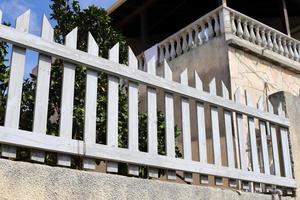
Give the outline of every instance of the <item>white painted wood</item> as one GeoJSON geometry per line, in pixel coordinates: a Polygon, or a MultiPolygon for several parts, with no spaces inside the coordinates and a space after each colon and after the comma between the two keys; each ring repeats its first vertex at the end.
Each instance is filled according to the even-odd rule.
{"type": "MultiPolygon", "coordinates": [[[[64,62],[63,75],[62,92],[61,103],[60,124],[59,131],[60,137],[70,139],[72,138],[73,113],[74,95],[75,73],[75,65],[68,62],[64,62]]],[[[76,49],[77,45],[77,28],[75,28],[66,36],[65,43],[66,46],[71,48],[76,49]]],[[[57,164],[63,166],[71,166],[71,156],[67,155],[58,154],[57,159],[57,164]]]]}
{"type": "MultiPolygon", "coordinates": [[[[214,155],[214,164],[220,166],[222,165],[221,148],[220,138],[219,121],[218,112],[218,108],[214,106],[211,106],[211,114],[212,132],[213,147],[214,155]]],[[[216,95],[216,85],[215,78],[210,82],[209,86],[210,92],[212,95],[216,95]]]]}
{"type": "MultiPolygon", "coordinates": [[[[148,121],[147,125],[148,135],[147,134],[148,140],[148,153],[153,155],[157,155],[158,153],[157,129],[157,96],[155,88],[147,87],[147,98],[148,104],[147,102],[148,111],[147,109],[148,117],[148,121]]],[[[148,74],[156,75],[156,62],[155,57],[153,57],[148,61],[147,66],[147,70],[148,74]]],[[[148,176],[154,178],[158,178],[158,170],[154,168],[149,167],[148,170],[148,176]]]]}
{"type": "MultiPolygon", "coordinates": [[[[264,173],[266,174],[270,174],[269,154],[267,141],[266,122],[261,120],[259,120],[260,131],[261,137],[262,153],[263,159],[264,173]]],[[[263,99],[264,98],[260,97],[257,104],[258,109],[263,110],[263,99]]]]}
{"type": "MultiPolygon", "coordinates": [[[[274,173],[276,176],[280,176],[281,174],[280,169],[279,158],[278,143],[276,129],[275,125],[269,123],[270,128],[270,132],[272,143],[273,161],[274,169],[274,173]]],[[[268,111],[273,114],[274,112],[273,106],[271,102],[268,99],[268,111]]]]}
{"type": "MultiPolygon", "coordinates": [[[[96,143],[96,128],[97,106],[97,96],[98,78],[98,74],[96,71],[87,69],[86,75],[87,73],[86,79],[86,83],[85,104],[85,112],[84,133],[84,139],[85,145],[88,145],[96,143]]],[[[92,55],[98,56],[99,48],[95,40],[90,32],[89,31],[88,38],[88,53],[92,55]]],[[[86,169],[95,169],[96,167],[95,161],[93,159],[85,158],[83,160],[83,168],[86,169]]]]}
{"type": "Polygon", "coordinates": [[[19,130],[12,128],[4,127],[0,127],[0,142],[11,145],[34,148],[46,151],[58,152],[62,153],[82,156],[84,155],[95,158],[110,160],[114,160],[119,162],[139,164],[139,163],[143,163],[143,165],[152,166],[169,169],[174,169],[180,171],[187,171],[195,173],[219,176],[220,177],[229,177],[234,179],[238,179],[256,182],[263,182],[267,184],[296,188],[296,182],[294,179],[252,172],[250,171],[244,171],[237,169],[229,169],[228,167],[216,166],[212,164],[204,164],[197,161],[189,161],[182,159],[172,158],[162,155],[152,155],[145,152],[133,152],[127,149],[117,148],[111,148],[106,145],[98,144],[87,146],[86,152],[83,151],[84,147],[83,141],[81,141],[70,139],[66,139],[54,136],[38,134],[27,131],[19,130]],[[32,139],[34,135],[35,140],[32,139]]]}
{"type": "MultiPolygon", "coordinates": [[[[255,125],[254,118],[250,116],[248,116],[248,131],[250,135],[251,154],[252,164],[252,170],[255,172],[260,172],[260,170],[258,158],[257,145],[256,138],[255,125]]],[[[252,99],[249,93],[250,92],[245,91],[246,101],[247,105],[251,107],[253,107],[252,99]]]]}
{"type": "MultiPolygon", "coordinates": [[[[243,127],[243,115],[240,113],[236,113],[237,132],[238,138],[238,146],[239,154],[240,168],[243,170],[247,170],[247,166],[246,157],[247,153],[246,151],[244,134],[243,127]]],[[[238,88],[235,93],[235,102],[240,103],[240,89],[238,88]]]]}
{"type": "MultiPolygon", "coordinates": [[[[183,145],[183,151],[184,159],[187,160],[192,160],[192,155],[191,136],[190,117],[190,110],[189,103],[189,99],[182,97],[181,100],[181,113],[182,125],[183,145]]],[[[181,84],[188,86],[188,72],[186,68],[181,74],[180,76],[180,80],[181,84]]],[[[184,174],[184,178],[186,182],[192,182],[192,174],[188,172],[185,172],[184,174]]]]}
{"type": "Polygon", "coordinates": [[[2,18],[3,14],[1,8],[0,10],[0,25],[2,22],[2,18]]]}
{"type": "MultiPolygon", "coordinates": [[[[7,99],[5,118],[4,126],[17,129],[19,128],[20,110],[22,94],[23,78],[25,65],[26,49],[18,46],[13,46],[12,49],[11,63],[10,70],[10,74],[8,90],[7,99]]],[[[27,33],[29,28],[30,9],[23,14],[17,18],[16,23],[16,30],[18,31],[27,33]]],[[[1,154],[3,157],[16,158],[16,148],[4,145],[1,145],[1,154]]]]}
{"type": "MultiPolygon", "coordinates": [[[[175,135],[174,128],[175,124],[174,119],[174,102],[173,95],[169,93],[165,93],[165,112],[166,132],[165,142],[166,146],[166,155],[170,157],[175,158],[175,135]]],[[[164,78],[168,80],[172,81],[172,72],[166,60],[164,60],[164,78]]],[[[176,171],[168,170],[167,173],[167,178],[173,180],[177,179],[176,178],[176,171]]]]}
{"type": "MultiPolygon", "coordinates": [[[[287,128],[280,127],[280,131],[281,141],[282,151],[283,161],[284,171],[285,177],[289,178],[293,178],[292,169],[291,158],[290,154],[288,130],[287,128]]],[[[285,117],[285,113],[283,109],[282,108],[282,103],[280,103],[278,109],[278,115],[284,117],[285,117]]]]}
{"type": "Polygon", "coordinates": [[[112,62],[103,58],[89,55],[87,53],[77,50],[71,49],[62,45],[48,42],[40,39],[40,38],[33,35],[22,33],[4,25],[0,25],[0,39],[7,42],[24,47],[27,47],[36,51],[43,53],[80,65],[85,65],[92,69],[98,70],[120,77],[131,80],[151,86],[153,86],[185,96],[196,99],[200,101],[209,102],[217,106],[218,105],[233,111],[237,111],[257,118],[261,118],[265,119],[276,124],[280,124],[286,127],[290,125],[288,119],[276,116],[276,115],[260,111],[255,108],[252,108],[226,100],[220,97],[211,95],[206,92],[200,91],[194,88],[185,86],[175,82],[171,82],[160,77],[146,73],[142,71],[129,68],[124,65],[112,62]]]}
{"type": "MultiPolygon", "coordinates": [[[[128,138],[128,148],[131,150],[139,151],[138,134],[138,125],[139,121],[138,116],[138,84],[130,81],[129,83],[128,90],[129,95],[128,100],[129,110],[128,117],[128,131],[129,129],[128,138]]],[[[128,59],[129,67],[136,69],[138,68],[138,62],[131,48],[128,48],[128,59]]],[[[136,176],[140,175],[139,174],[139,167],[134,165],[128,165],[128,174],[136,176]]]]}
{"type": "MultiPolygon", "coordinates": [[[[114,76],[109,75],[108,78],[108,88],[107,119],[107,145],[114,148],[118,148],[118,115],[119,107],[118,109],[119,103],[119,78],[114,76]]],[[[118,42],[115,46],[110,49],[109,54],[109,60],[116,63],[119,63],[119,44],[118,42]]],[[[110,162],[107,162],[107,172],[116,173],[118,172],[118,163],[112,162],[108,161],[110,162]]]]}
{"type": "MultiPolygon", "coordinates": [[[[51,56],[43,55],[45,54],[40,54],[38,64],[38,72],[36,89],[35,106],[34,113],[33,128],[33,132],[37,132],[42,134],[46,134],[47,128],[48,114],[48,110],[49,88],[50,82],[51,64],[52,60],[51,56]]],[[[46,40],[53,41],[54,37],[54,31],[48,20],[44,14],[43,18],[42,29],[41,37],[46,40]]],[[[39,162],[44,162],[44,156],[45,158],[44,152],[40,152],[35,150],[31,150],[31,160],[39,162]]]]}
{"type": "MultiPolygon", "coordinates": [[[[226,145],[227,153],[228,167],[234,168],[235,167],[234,152],[233,134],[232,121],[232,114],[230,111],[224,110],[225,131],[226,135],[226,145]]],[[[229,99],[229,93],[227,88],[223,82],[222,83],[222,91],[223,96],[225,99],[229,99]]]]}

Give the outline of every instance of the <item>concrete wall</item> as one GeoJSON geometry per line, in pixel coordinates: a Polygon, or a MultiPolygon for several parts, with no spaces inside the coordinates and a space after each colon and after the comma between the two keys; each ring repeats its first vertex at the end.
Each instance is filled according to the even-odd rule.
{"type": "MultiPolygon", "coordinates": [[[[54,199],[58,200],[79,199],[90,200],[103,199],[107,200],[128,199],[132,200],[136,199],[141,200],[153,199],[157,200],[174,199],[217,199],[232,200],[236,199],[243,200],[275,200],[280,198],[277,196],[247,193],[228,190],[224,190],[208,187],[187,185],[175,183],[168,183],[156,180],[149,180],[112,175],[93,172],[88,172],[57,167],[51,167],[43,165],[11,161],[0,159],[0,199],[9,200],[50,200],[54,199]]],[[[284,200],[288,200],[293,198],[281,198],[284,200]]]]}

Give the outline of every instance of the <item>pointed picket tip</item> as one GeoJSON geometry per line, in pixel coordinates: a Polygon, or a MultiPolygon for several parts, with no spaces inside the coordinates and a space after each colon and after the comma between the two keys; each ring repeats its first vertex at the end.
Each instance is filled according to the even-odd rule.
{"type": "Polygon", "coordinates": [[[89,33],[88,31],[88,53],[95,56],[98,56],[99,50],[99,49],[98,45],[93,36],[90,31],[89,33]]]}
{"type": "Polygon", "coordinates": [[[241,99],[240,101],[241,97],[241,95],[240,88],[238,87],[235,92],[234,95],[235,101],[239,103],[240,103],[241,99]]]}
{"type": "Polygon", "coordinates": [[[164,78],[168,80],[172,81],[173,79],[172,71],[166,59],[164,59],[164,78]]]}
{"type": "Polygon", "coordinates": [[[128,49],[128,63],[129,67],[136,69],[138,69],[138,60],[135,55],[131,48],[129,46],[128,49]]]}
{"type": "Polygon", "coordinates": [[[54,37],[54,30],[51,25],[49,21],[45,15],[43,15],[42,28],[41,37],[44,39],[49,41],[53,41],[54,37]]]}
{"type": "Polygon", "coordinates": [[[2,23],[2,19],[3,13],[1,9],[0,10],[0,25],[2,23]]]}
{"type": "Polygon", "coordinates": [[[257,103],[257,107],[259,110],[263,110],[263,100],[262,96],[260,96],[258,102],[257,103]]]}
{"type": "Polygon", "coordinates": [[[270,100],[266,101],[268,102],[268,112],[272,113],[273,115],[274,113],[274,109],[272,104],[270,100]]]}
{"type": "Polygon", "coordinates": [[[16,29],[22,32],[23,32],[27,33],[29,30],[30,14],[31,13],[30,9],[28,10],[18,17],[17,16],[16,23],[16,29]]]}
{"type": "Polygon", "coordinates": [[[65,44],[68,47],[75,49],[77,48],[77,37],[78,29],[77,27],[75,28],[70,32],[66,35],[65,44]]]}
{"type": "Polygon", "coordinates": [[[254,107],[254,106],[251,94],[250,93],[248,90],[245,90],[246,104],[247,106],[254,107]]]}
{"type": "Polygon", "coordinates": [[[197,71],[195,69],[194,73],[195,79],[195,85],[196,89],[203,91],[203,84],[201,79],[197,71]]]}
{"type": "Polygon", "coordinates": [[[229,92],[226,86],[222,80],[222,92],[223,98],[230,100],[229,99],[229,92]]]}
{"type": "Polygon", "coordinates": [[[188,85],[188,73],[187,68],[180,74],[180,78],[181,84],[186,85],[188,85]]]}
{"type": "Polygon", "coordinates": [[[209,84],[209,92],[214,95],[217,95],[216,90],[216,81],[214,77],[209,84]]]}
{"type": "Polygon", "coordinates": [[[157,57],[153,56],[147,61],[147,71],[149,74],[156,75],[156,58],[157,57]]]}
{"type": "Polygon", "coordinates": [[[109,60],[113,61],[114,62],[119,63],[119,43],[116,43],[109,51],[109,60]]]}

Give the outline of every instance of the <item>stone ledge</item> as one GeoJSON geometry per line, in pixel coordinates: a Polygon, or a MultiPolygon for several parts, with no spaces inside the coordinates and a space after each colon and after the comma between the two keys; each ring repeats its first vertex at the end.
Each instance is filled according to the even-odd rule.
{"type": "MultiPolygon", "coordinates": [[[[24,200],[45,199],[96,199],[153,199],[157,200],[168,199],[215,199],[230,200],[234,199],[251,200],[249,199],[263,200],[280,199],[271,195],[253,194],[233,191],[201,186],[195,186],[173,183],[169,183],[156,180],[148,180],[107,174],[103,174],[95,172],[89,172],[49,166],[0,159],[0,199],[20,199],[24,200]]],[[[294,199],[289,197],[281,199],[294,199]]]]}

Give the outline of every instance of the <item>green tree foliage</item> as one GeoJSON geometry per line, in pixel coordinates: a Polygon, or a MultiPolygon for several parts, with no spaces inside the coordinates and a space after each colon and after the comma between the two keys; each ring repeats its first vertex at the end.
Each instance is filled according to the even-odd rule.
{"type": "MultiPolygon", "coordinates": [[[[56,25],[54,28],[56,42],[63,44],[66,35],[75,28],[78,27],[78,37],[77,48],[83,51],[87,51],[87,44],[88,32],[92,33],[99,47],[99,56],[107,58],[109,49],[118,42],[120,45],[120,62],[125,64],[127,61],[127,46],[125,38],[115,29],[111,25],[111,20],[104,9],[94,6],[89,6],[88,8],[81,10],[78,0],[51,0],[51,19],[56,21],[56,25]]],[[[63,60],[56,59],[52,64],[48,114],[48,119],[47,134],[59,135],[60,108],[63,67],[63,60]]],[[[86,69],[85,66],[76,66],[76,74],[73,117],[73,138],[83,140],[84,116],[86,69]]],[[[98,76],[97,120],[97,143],[106,144],[106,138],[107,75],[99,71],[98,76]]],[[[32,75],[24,81],[23,87],[20,128],[26,130],[32,130],[35,93],[36,77],[32,75]]],[[[128,99],[126,82],[120,86],[119,93],[119,147],[126,148],[128,141],[128,99]]],[[[7,91],[9,72],[8,67],[5,63],[5,58],[7,54],[7,47],[5,43],[0,43],[0,104],[0,122],[3,123],[5,106],[7,91]]],[[[141,151],[147,151],[147,113],[139,113],[139,147],[141,151]]],[[[158,150],[159,154],[165,154],[165,127],[164,114],[158,111],[158,150]]],[[[47,154],[46,161],[50,164],[55,164],[55,154],[47,154]]],[[[81,158],[73,158],[73,167],[81,168],[81,158]]],[[[174,126],[176,138],[180,135],[180,130],[174,126]]],[[[180,150],[176,147],[176,156],[181,157],[180,150]]],[[[30,156],[24,152],[20,154],[22,158],[30,156]]],[[[121,165],[121,172],[125,171],[126,165],[121,165]]],[[[141,174],[145,174],[145,169],[144,167],[141,174]]]]}

